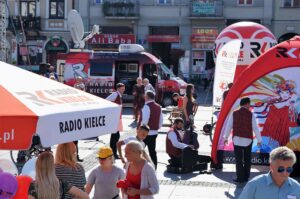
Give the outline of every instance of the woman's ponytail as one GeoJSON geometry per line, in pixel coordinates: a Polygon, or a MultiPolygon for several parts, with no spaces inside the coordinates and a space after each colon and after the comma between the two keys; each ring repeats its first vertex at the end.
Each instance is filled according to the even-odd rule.
{"type": "Polygon", "coordinates": [[[147,162],[152,163],[153,163],[151,159],[145,150],[143,148],[142,152],[142,156],[147,162]]]}

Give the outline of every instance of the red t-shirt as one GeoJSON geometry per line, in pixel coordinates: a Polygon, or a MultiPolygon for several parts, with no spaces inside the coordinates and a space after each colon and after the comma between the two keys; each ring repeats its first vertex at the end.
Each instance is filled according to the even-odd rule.
{"type": "Polygon", "coordinates": [[[183,97],[179,97],[178,102],[178,109],[182,109],[183,107],[183,97]]]}
{"type": "MultiPolygon", "coordinates": [[[[126,178],[130,185],[130,187],[132,187],[136,189],[140,189],[141,183],[141,171],[139,174],[135,175],[131,174],[129,170],[129,169],[128,167],[128,172],[126,178]]],[[[128,196],[128,199],[140,199],[140,195],[136,195],[134,196],[128,196]]]]}

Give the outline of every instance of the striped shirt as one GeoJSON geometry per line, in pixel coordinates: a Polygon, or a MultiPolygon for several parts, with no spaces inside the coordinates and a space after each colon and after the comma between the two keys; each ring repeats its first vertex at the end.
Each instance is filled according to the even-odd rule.
{"type": "MultiPolygon", "coordinates": [[[[61,180],[68,182],[70,185],[75,186],[80,189],[84,191],[84,185],[86,184],[86,180],[85,173],[83,166],[77,163],[77,167],[76,168],[72,168],[64,165],[56,164],[55,167],[56,175],[60,181],[61,180]]],[[[64,198],[65,199],[72,199],[73,197],[72,195],[68,194],[66,194],[64,198]]]]}

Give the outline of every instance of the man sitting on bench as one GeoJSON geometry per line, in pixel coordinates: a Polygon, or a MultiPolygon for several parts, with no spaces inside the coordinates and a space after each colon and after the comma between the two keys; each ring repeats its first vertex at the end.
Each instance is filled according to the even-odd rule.
{"type": "Polygon", "coordinates": [[[171,172],[177,172],[184,173],[188,172],[205,170],[207,169],[207,165],[211,160],[210,156],[206,156],[198,155],[198,152],[193,145],[188,145],[183,142],[185,134],[183,130],[183,119],[179,118],[175,118],[173,126],[170,130],[167,135],[166,142],[166,150],[171,159],[169,161],[170,165],[168,167],[168,171],[171,172]]]}

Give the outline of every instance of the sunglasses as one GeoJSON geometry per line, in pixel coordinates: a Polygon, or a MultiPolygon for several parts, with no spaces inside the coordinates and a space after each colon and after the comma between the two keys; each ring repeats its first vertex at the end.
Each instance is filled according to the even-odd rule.
{"type": "Polygon", "coordinates": [[[279,172],[277,173],[283,173],[285,171],[290,174],[291,173],[293,172],[293,168],[291,167],[283,168],[285,167],[278,167],[277,171],[279,172]]]}

